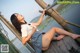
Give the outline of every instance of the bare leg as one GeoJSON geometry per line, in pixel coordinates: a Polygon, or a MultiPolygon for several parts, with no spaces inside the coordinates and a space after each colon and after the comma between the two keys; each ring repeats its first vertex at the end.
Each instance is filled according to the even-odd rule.
{"type": "Polygon", "coordinates": [[[80,35],[74,34],[64,30],[64,29],[59,28],[55,27],[54,30],[59,34],[67,35],[73,38],[74,39],[78,38],[79,36],[80,38],[80,35]]]}
{"type": "Polygon", "coordinates": [[[51,40],[53,40],[54,34],[57,33],[63,35],[67,35],[75,39],[76,38],[80,37],[80,36],[79,36],[76,34],[71,33],[59,28],[55,28],[57,27],[53,28],[47,32],[47,33],[42,36],[42,50],[47,50],[50,44],[51,40]]]}
{"type": "Polygon", "coordinates": [[[42,50],[47,50],[50,44],[53,39],[53,38],[59,40],[63,38],[64,36],[65,35],[61,36],[63,35],[58,36],[60,37],[54,38],[54,34],[56,33],[56,30],[53,28],[51,29],[47,32],[45,32],[47,33],[42,36],[42,50]]]}
{"type": "Polygon", "coordinates": [[[50,44],[53,39],[55,32],[56,34],[55,30],[51,29],[49,31],[45,33],[42,37],[42,50],[47,50],[50,44]]]}

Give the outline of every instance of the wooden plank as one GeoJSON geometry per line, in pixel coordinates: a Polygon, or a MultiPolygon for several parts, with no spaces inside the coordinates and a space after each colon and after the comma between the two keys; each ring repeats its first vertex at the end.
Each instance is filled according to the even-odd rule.
{"type": "Polygon", "coordinates": [[[69,53],[69,52],[66,46],[63,41],[64,40],[60,40],[58,43],[58,47],[60,48],[63,53],[69,53]]]}
{"type": "Polygon", "coordinates": [[[79,46],[77,44],[72,38],[67,36],[68,37],[63,38],[65,39],[63,40],[69,51],[70,47],[76,48],[74,49],[78,49],[79,46]],[[67,45],[67,43],[68,43],[68,44],[67,45]]]}
{"type": "Polygon", "coordinates": [[[42,53],[70,53],[70,51],[73,47],[76,51],[79,47],[76,43],[71,37],[67,36],[62,39],[63,40],[57,41],[52,41],[52,42],[48,50],[47,50],[42,53]]]}
{"type": "Polygon", "coordinates": [[[58,41],[52,43],[55,45],[53,46],[54,48],[53,51],[54,49],[58,52],[55,53],[63,53],[59,47],[58,46],[58,41]]]}

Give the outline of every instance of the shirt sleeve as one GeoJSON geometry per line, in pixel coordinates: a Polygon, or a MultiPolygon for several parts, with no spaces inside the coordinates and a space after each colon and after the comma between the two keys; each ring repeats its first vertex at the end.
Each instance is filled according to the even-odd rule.
{"type": "Polygon", "coordinates": [[[32,27],[33,26],[36,30],[38,28],[32,23],[30,23],[32,27]]]}
{"type": "Polygon", "coordinates": [[[21,33],[22,37],[26,37],[27,35],[27,27],[24,25],[22,25],[21,28],[21,33]]]}
{"type": "Polygon", "coordinates": [[[37,31],[39,31],[37,27],[32,23],[30,23],[32,27],[33,26],[37,31]]]}

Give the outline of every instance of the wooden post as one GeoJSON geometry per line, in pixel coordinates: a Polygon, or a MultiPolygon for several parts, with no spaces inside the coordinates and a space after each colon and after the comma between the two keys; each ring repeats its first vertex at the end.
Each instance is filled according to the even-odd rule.
{"type": "MultiPolygon", "coordinates": [[[[46,13],[58,22],[63,28],[64,29],[69,31],[72,32],[68,27],[67,24],[63,18],[55,9],[52,8],[48,10],[47,9],[46,13]]],[[[42,0],[35,0],[44,10],[47,6],[47,4],[42,0]]]]}

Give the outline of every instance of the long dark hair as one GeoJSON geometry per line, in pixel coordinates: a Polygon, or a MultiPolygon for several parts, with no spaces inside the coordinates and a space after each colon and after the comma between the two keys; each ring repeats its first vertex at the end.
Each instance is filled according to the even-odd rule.
{"type": "Polygon", "coordinates": [[[26,22],[24,23],[19,22],[16,15],[14,15],[19,13],[15,13],[13,14],[12,14],[10,19],[15,28],[17,29],[20,34],[21,34],[21,26],[22,24],[26,24],[28,22],[24,21],[26,22]]]}

